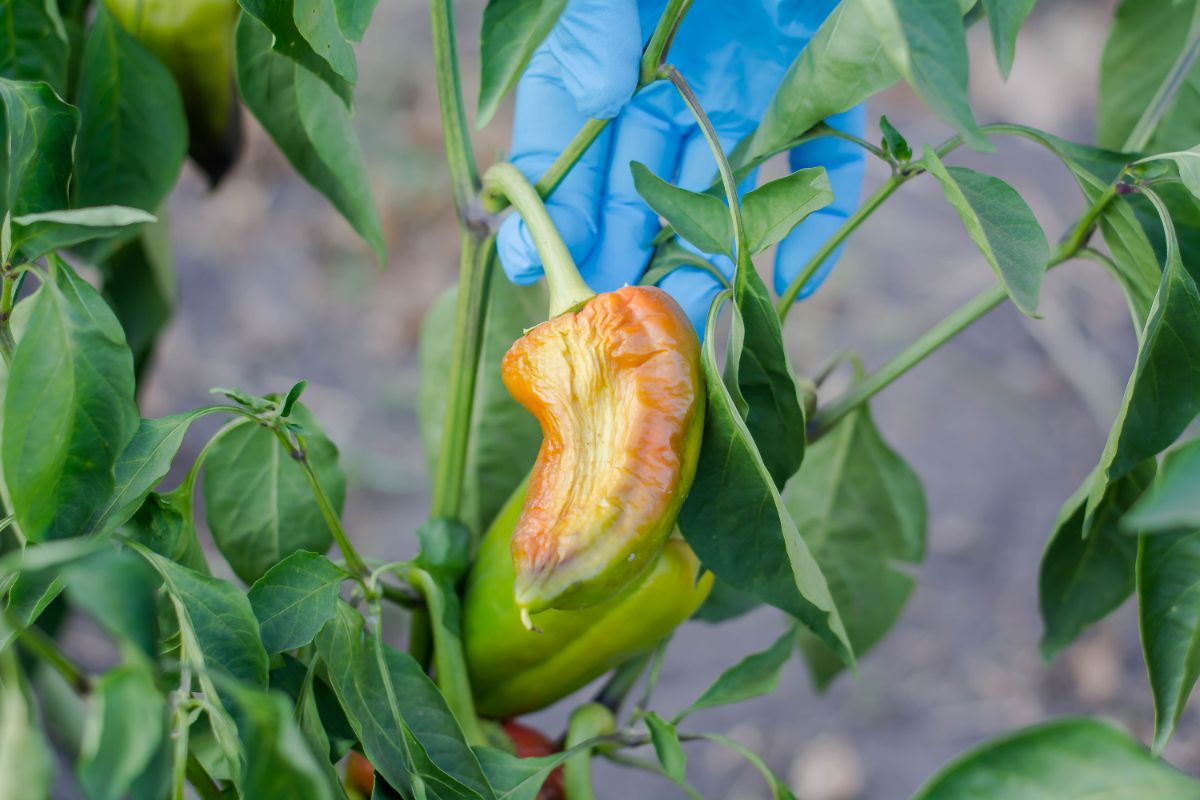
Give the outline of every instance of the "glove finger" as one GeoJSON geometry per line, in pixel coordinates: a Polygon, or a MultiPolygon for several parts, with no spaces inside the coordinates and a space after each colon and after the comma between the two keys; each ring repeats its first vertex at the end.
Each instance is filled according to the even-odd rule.
{"type": "MultiPolygon", "coordinates": [[[[856,144],[834,137],[825,137],[797,147],[788,156],[792,170],[821,165],[826,168],[835,200],[828,206],[812,214],[797,226],[780,244],[777,251],[775,274],[775,289],[781,294],[834,232],[854,211],[858,205],[865,169],[865,151],[856,144]]],[[[864,132],[866,111],[865,106],[861,105],[828,119],[827,123],[837,129],[859,136],[864,132]]],[[[797,294],[800,299],[810,296],[829,274],[843,249],[840,245],[823,263],[797,294]]]]}
{"type": "Polygon", "coordinates": [[[658,282],[658,286],[672,296],[684,310],[702,340],[704,335],[707,317],[713,299],[722,288],[721,283],[710,273],[698,267],[685,266],[672,271],[658,282]]]}
{"type": "MultiPolygon", "coordinates": [[[[557,63],[544,49],[535,55],[529,69],[518,85],[514,121],[512,163],[532,181],[540,177],[586,121],[562,83],[557,63]]],[[[611,132],[606,129],[574,166],[546,203],[548,212],[559,229],[568,248],[577,262],[587,258],[597,235],[596,215],[611,132]]],[[[502,266],[512,282],[532,284],[542,276],[542,264],[525,223],[514,213],[504,221],[498,233],[497,246],[502,266]]]]}
{"type": "Polygon", "coordinates": [[[626,108],[618,120],[611,148],[611,158],[599,214],[600,234],[595,248],[582,268],[584,278],[596,291],[609,291],[636,281],[643,272],[651,254],[652,241],[659,228],[658,217],[641,198],[634,186],[630,166],[633,161],[641,162],[657,175],[670,177],[675,173],[681,142],[680,132],[653,104],[655,92],[672,87],[659,85],[646,90],[651,96],[644,100],[642,94],[626,108]]]}
{"type": "Polygon", "coordinates": [[[614,118],[629,101],[635,91],[639,77],[642,37],[637,0],[571,0],[547,40],[547,48],[561,67],[562,83],[573,98],[576,109],[587,117],[614,118]]]}

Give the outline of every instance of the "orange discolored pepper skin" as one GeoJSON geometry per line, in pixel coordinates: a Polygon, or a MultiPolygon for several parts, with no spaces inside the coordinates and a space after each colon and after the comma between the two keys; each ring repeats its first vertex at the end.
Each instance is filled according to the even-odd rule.
{"type": "Polygon", "coordinates": [[[502,362],[502,378],[511,395],[540,420],[544,439],[531,476],[526,501],[512,538],[516,602],[526,615],[549,609],[581,609],[608,600],[646,570],[663,548],[695,474],[704,415],[704,392],[698,339],[686,315],[671,297],[656,287],[628,286],[590,298],[578,311],[564,313],[531,330],[513,345],[502,362]]]}

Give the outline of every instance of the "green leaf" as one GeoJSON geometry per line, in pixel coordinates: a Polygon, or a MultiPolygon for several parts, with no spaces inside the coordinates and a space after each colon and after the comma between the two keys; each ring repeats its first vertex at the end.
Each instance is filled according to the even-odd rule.
{"type": "Polygon", "coordinates": [[[677,784],[686,785],[686,756],[679,739],[675,726],[664,720],[656,713],[651,711],[644,717],[650,733],[652,743],[659,761],[668,777],[677,784]]]}
{"type": "Polygon", "coordinates": [[[494,798],[480,763],[465,741],[463,734],[440,692],[412,657],[381,645],[372,637],[363,637],[363,621],[360,615],[344,603],[339,604],[339,615],[329,622],[317,638],[317,649],[326,664],[333,687],[364,748],[365,754],[380,775],[401,793],[411,795],[414,778],[419,777],[432,798],[494,798]]]}
{"type": "MultiPolygon", "coordinates": [[[[209,451],[202,480],[207,520],[217,546],[240,578],[251,584],[273,566],[300,549],[324,554],[332,544],[331,534],[304,471],[270,429],[255,425],[244,425],[223,436],[209,451]]],[[[305,427],[308,458],[335,510],[340,513],[345,493],[345,475],[338,463],[337,447],[322,433],[318,422],[303,404],[296,404],[291,417],[305,427]]]]}
{"type": "Polygon", "coordinates": [[[882,135],[882,144],[886,152],[890,153],[902,164],[911,160],[912,154],[911,148],[907,141],[889,121],[885,115],[880,117],[880,127],[882,135]]]}
{"type": "Polygon", "coordinates": [[[847,662],[854,661],[846,633],[823,574],[794,525],[757,448],[722,379],[716,363],[716,323],[722,301],[719,296],[710,311],[701,361],[708,395],[700,462],[692,488],[679,516],[679,526],[702,562],[726,583],[792,615],[804,623],[847,662]]]}
{"type": "MultiPolygon", "coordinates": [[[[1122,288],[1129,306],[1135,329],[1140,336],[1151,311],[1162,272],[1153,247],[1129,204],[1122,198],[1118,198],[1108,206],[1099,219],[1099,226],[1116,268],[1114,276],[1122,288]]],[[[1093,186],[1084,190],[1090,202],[1094,202],[1103,189],[1093,186]]]]}
{"type": "Polygon", "coordinates": [[[1193,800],[1200,792],[1200,784],[1147,753],[1140,744],[1119,729],[1099,721],[1077,718],[1060,720],[1026,729],[991,741],[964,754],[947,765],[914,796],[913,800],[1093,800],[1102,797],[1107,800],[1193,800]]]}
{"type": "Polygon", "coordinates": [[[219,670],[238,680],[260,687],[267,686],[267,656],[260,639],[260,630],[247,597],[230,583],[204,575],[168,560],[140,546],[136,549],[161,575],[177,609],[181,629],[187,627],[193,633],[207,668],[219,670]]]}
{"type": "Polygon", "coordinates": [[[352,85],[358,81],[357,65],[353,49],[341,30],[333,0],[293,0],[293,18],[296,29],[312,48],[313,52],[325,60],[336,74],[352,85]]]}
{"type": "Polygon", "coordinates": [[[242,14],[237,27],[237,78],[243,100],[293,166],[311,185],[325,196],[373,249],[381,262],[386,255],[380,219],[372,197],[365,163],[349,110],[341,97],[315,74],[288,57],[272,50],[272,32],[249,14],[242,14]]]}
{"type": "Polygon", "coordinates": [[[766,650],[746,656],[737,664],[723,672],[713,684],[686,710],[675,719],[676,723],[697,710],[742,702],[757,697],[772,694],[777,686],[782,669],[792,656],[797,644],[797,628],[790,624],[783,634],[766,650]]]}
{"type": "Polygon", "coordinates": [[[566,0],[489,0],[483,14],[480,49],[480,91],[475,126],[482,127],[490,121],[504,97],[514,88],[536,50],[553,28],[566,4],[566,0]]]}
{"type": "Polygon", "coordinates": [[[30,81],[46,81],[59,95],[66,96],[68,55],[69,45],[56,0],[0,0],[0,29],[6,32],[0,40],[0,77],[30,81]]]}
{"type": "MultiPolygon", "coordinates": [[[[1158,0],[1124,0],[1118,7],[1102,56],[1097,114],[1098,140],[1102,146],[1120,150],[1181,55],[1190,44],[1188,38],[1196,33],[1194,20],[1200,6],[1193,0],[1163,3],[1158,0]]],[[[1196,62],[1184,77],[1149,143],[1148,152],[1188,148],[1200,142],[1200,62],[1196,62]]]]}
{"type": "MultiPolygon", "coordinates": [[[[479,536],[483,533],[534,463],[543,436],[535,418],[510,396],[501,379],[500,367],[504,354],[525,330],[545,320],[546,291],[543,283],[525,287],[514,285],[493,269],[484,324],[469,435],[460,519],[479,536]]],[[[418,358],[420,367],[417,401],[419,431],[430,474],[435,470],[445,419],[449,374],[452,367],[453,331],[458,289],[450,288],[437,299],[422,321],[418,358]]]]}
{"type": "Polygon", "coordinates": [[[1200,673],[1200,530],[1141,537],[1137,566],[1137,586],[1141,635],[1149,679],[1154,701],[1156,724],[1154,752],[1161,753],[1173,734],[1200,673]]]}
{"type": "Polygon", "coordinates": [[[932,148],[925,145],[924,165],[940,183],[947,202],[952,205],[960,217],[969,236],[985,257],[1012,300],[1024,314],[1035,318],[1041,281],[1050,257],[1049,246],[1044,233],[1028,205],[1012,187],[1000,179],[961,167],[945,167],[932,148]]]}
{"type": "Polygon", "coordinates": [[[785,177],[765,183],[745,195],[741,204],[750,253],[759,253],[782,239],[807,216],[832,202],[833,196],[824,167],[799,170],[785,177]]]}
{"type": "Polygon", "coordinates": [[[1167,241],[1166,264],[1150,315],[1140,337],[1137,360],[1125,391],[1118,416],[1110,432],[1099,466],[1101,477],[1094,481],[1085,522],[1085,532],[1091,530],[1097,507],[1108,485],[1128,473],[1140,462],[1153,457],[1173,443],[1200,411],[1200,291],[1181,260],[1173,226],[1168,218],[1163,220],[1167,241]]]}
{"type": "Polygon", "coordinates": [[[0,218],[6,212],[19,215],[63,208],[68,206],[68,183],[72,170],[73,148],[79,123],[79,111],[59,98],[48,84],[21,82],[0,79],[0,98],[6,111],[0,122],[0,144],[7,142],[7,147],[0,146],[0,218]]]}
{"type": "Polygon", "coordinates": [[[543,784],[552,771],[566,760],[568,753],[559,753],[552,756],[519,758],[508,751],[490,747],[475,747],[474,751],[490,783],[501,800],[535,800],[543,784]]]}
{"type": "Polygon", "coordinates": [[[2,445],[3,473],[17,522],[25,536],[34,541],[82,534],[95,509],[106,502],[114,490],[114,464],[138,427],[132,359],[119,324],[99,294],[63,263],[55,261],[47,279],[32,298],[26,327],[15,350],[5,396],[2,445]]]}
{"type": "Polygon", "coordinates": [[[737,168],[790,148],[795,140],[830,116],[848,110],[898,81],[901,76],[882,46],[879,34],[865,8],[869,0],[842,0],[831,12],[786,72],[757,129],[731,153],[731,161],[737,168]]]}
{"type": "Polygon", "coordinates": [[[141,377],[153,354],[156,342],[170,320],[177,300],[176,275],[168,221],[165,214],[161,214],[158,222],[144,226],[138,234],[109,256],[101,266],[103,278],[102,292],[120,321],[134,357],[136,373],[141,377]]]}
{"type": "Polygon", "coordinates": [[[747,255],[736,270],[733,283],[734,310],[726,359],[725,384],[777,489],[781,489],[802,464],[806,446],[806,415],[799,389],[784,346],[781,325],[767,290],[747,255]]]}
{"type": "Polygon", "coordinates": [[[368,27],[374,10],[378,0],[334,0],[334,4],[338,23],[346,39],[355,42],[360,42],[368,27]]]}
{"type": "Polygon", "coordinates": [[[1167,453],[1156,479],[1144,496],[1132,508],[1121,523],[1127,530],[1147,533],[1168,532],[1185,528],[1200,528],[1200,492],[1195,491],[1200,484],[1200,439],[1195,439],[1167,453]]]}
{"type": "MultiPolygon", "coordinates": [[[[297,25],[295,0],[284,2],[273,0],[238,0],[246,16],[252,16],[271,33],[262,43],[293,62],[301,69],[317,77],[326,84],[348,109],[353,107],[354,84],[336,72],[329,60],[315,50],[299,29],[297,25]]],[[[348,34],[364,32],[367,20],[377,0],[335,0],[338,6],[336,12],[347,38],[353,38],[348,34]],[[345,27],[351,30],[346,34],[345,27]]],[[[237,55],[239,76],[242,68],[241,60],[249,56],[257,56],[259,50],[244,51],[239,40],[237,55]]],[[[243,100],[249,102],[243,87],[243,100]]]]}
{"type": "Polygon", "coordinates": [[[635,188],[652,209],[669,223],[681,237],[705,253],[732,255],[733,238],[730,211],[723,201],[712,195],[689,191],[673,185],[657,177],[643,164],[635,161],[630,164],[635,188]]]}
{"type": "Polygon", "coordinates": [[[309,644],[329,620],[337,614],[337,603],[342,582],[351,576],[323,556],[308,551],[298,551],[273,567],[251,587],[248,597],[260,625],[262,641],[269,655],[294,649],[309,644]]]}
{"type": "Polygon", "coordinates": [[[245,769],[241,779],[241,796],[249,798],[302,798],[306,800],[333,800],[337,795],[323,766],[327,753],[320,754],[320,759],[312,752],[293,715],[290,705],[282,694],[266,693],[235,686],[232,693],[236,703],[236,716],[238,731],[246,749],[245,769]]]}
{"type": "Polygon", "coordinates": [[[1017,38],[1022,25],[1034,7],[1036,0],[982,0],[983,6],[987,14],[996,60],[1001,74],[1004,78],[1008,77],[1013,63],[1017,38]]]}
{"type": "Polygon", "coordinates": [[[209,569],[202,549],[199,542],[194,522],[192,502],[186,482],[176,490],[166,494],[150,493],[137,510],[119,529],[121,535],[126,539],[140,544],[163,557],[204,574],[209,574],[209,569]]]}
{"type": "Polygon", "coordinates": [[[983,151],[993,149],[979,130],[970,107],[968,95],[969,62],[959,0],[864,0],[863,8],[875,27],[882,47],[897,70],[937,116],[960,132],[971,147],[983,151]]]}
{"type": "Polygon", "coordinates": [[[1137,541],[1120,530],[1121,517],[1154,477],[1155,463],[1151,459],[1109,487],[1091,533],[1085,537],[1084,525],[1087,501],[1097,473],[1090,475],[1064,505],[1042,558],[1039,579],[1039,601],[1044,630],[1040,646],[1044,658],[1050,659],[1074,640],[1084,628],[1105,617],[1121,605],[1134,589],[1137,541]]]}
{"type": "Polygon", "coordinates": [[[109,671],[97,681],[89,698],[90,711],[85,724],[78,768],[80,782],[89,800],[120,800],[127,795],[133,782],[144,772],[157,752],[164,733],[166,704],[156,685],[148,664],[129,663],[109,671]]]}
{"type": "Polygon", "coordinates": [[[10,654],[0,657],[0,798],[8,799],[49,797],[53,770],[53,756],[36,720],[33,706],[19,672],[15,657],[10,654]]]}
{"type": "MultiPolygon", "coordinates": [[[[810,447],[804,464],[782,493],[785,504],[826,578],[857,657],[881,641],[900,616],[916,583],[913,570],[924,558],[927,525],[925,496],[918,476],[883,439],[865,405],[810,447]]],[[[827,647],[807,635],[799,641],[817,686],[825,687],[843,666],[827,647]]]]}
{"type": "Polygon", "coordinates": [[[156,221],[156,217],[142,210],[123,206],[100,206],[88,208],[42,212],[12,217],[13,246],[20,249],[22,258],[26,260],[33,260],[47,253],[84,242],[116,236],[124,232],[130,227],[156,221]]]}
{"type": "Polygon", "coordinates": [[[310,749],[315,755],[319,767],[325,775],[328,783],[338,800],[347,800],[347,796],[337,770],[330,760],[338,757],[332,753],[330,739],[325,727],[315,689],[317,682],[315,672],[320,663],[319,659],[312,659],[311,665],[306,671],[306,677],[296,704],[296,717],[300,730],[310,749]]]}
{"type": "Polygon", "coordinates": [[[1155,156],[1154,160],[1168,160],[1174,163],[1185,186],[1196,198],[1200,200],[1200,144],[1188,150],[1178,151],[1155,156]]]}
{"type": "Polygon", "coordinates": [[[94,512],[86,530],[90,532],[110,532],[130,518],[139,509],[154,487],[158,485],[167,474],[191,422],[210,412],[211,408],[192,411],[156,419],[142,419],[133,437],[122,451],[114,466],[114,491],[106,503],[94,512]]]}
{"type": "Polygon", "coordinates": [[[75,152],[74,206],[85,207],[121,204],[152,212],[160,207],[179,175],[188,145],[187,124],[179,91],[167,67],[120,27],[101,3],[86,43],[81,67],[77,101],[82,117],[75,152]]]}
{"type": "Polygon", "coordinates": [[[143,559],[128,551],[107,550],[66,566],[64,574],[67,597],[74,608],[93,618],[108,634],[119,642],[131,645],[146,657],[148,664],[155,660],[158,630],[156,594],[162,583],[157,574],[143,559]]]}
{"type": "Polygon", "coordinates": [[[762,602],[750,594],[734,588],[720,579],[715,579],[708,597],[691,618],[712,624],[716,624],[737,618],[758,607],[762,602]]]}

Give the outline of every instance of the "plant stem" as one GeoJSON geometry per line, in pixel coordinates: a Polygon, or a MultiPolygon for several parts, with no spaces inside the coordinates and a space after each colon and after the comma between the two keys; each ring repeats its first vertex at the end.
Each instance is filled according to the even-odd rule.
{"type": "MultiPolygon", "coordinates": [[[[437,682],[449,707],[461,726],[468,743],[474,746],[486,745],[488,740],[476,714],[461,638],[440,621],[447,612],[448,595],[433,576],[425,570],[414,568],[407,571],[406,578],[423,594],[430,618],[433,638],[433,653],[437,682]]],[[[458,612],[458,601],[456,595],[452,601],[458,612]]]]}
{"type": "Polygon", "coordinates": [[[544,269],[550,294],[550,318],[555,317],[580,305],[592,297],[594,293],[583,280],[572,257],[538,193],[521,172],[510,163],[502,162],[491,166],[484,175],[484,183],[487,190],[507,197],[524,221],[530,232],[544,269]]]}
{"type": "Polygon", "coordinates": [[[30,654],[47,662],[59,673],[78,694],[85,695],[90,693],[92,686],[91,678],[61,649],[57,642],[43,631],[35,626],[24,627],[16,626],[10,618],[8,624],[18,631],[18,641],[30,654]]]}
{"type": "Polygon", "coordinates": [[[781,322],[784,321],[798,294],[829,256],[886,200],[910,177],[904,173],[894,173],[879,189],[863,202],[824,243],[790,283],[778,302],[776,310],[781,322]]]}
{"type": "MultiPolygon", "coordinates": [[[[726,197],[734,233],[735,254],[738,273],[742,273],[745,268],[754,268],[750,263],[741,211],[734,174],[714,128],[698,99],[680,72],[672,65],[666,64],[659,69],[659,74],[669,80],[674,85],[691,112],[703,134],[715,160],[726,197]]],[[[735,286],[739,283],[735,274],[735,286]]]]}
{"type": "MultiPolygon", "coordinates": [[[[810,427],[810,441],[815,440],[833,428],[841,419],[882,390],[1005,300],[1007,294],[1002,286],[994,285],[959,307],[902,351],[864,379],[854,384],[845,394],[818,410],[810,427]]],[[[1046,266],[1048,270],[1074,257],[1084,249],[1100,214],[1117,197],[1116,184],[1110,186],[1082,214],[1059,246],[1055,248],[1046,266]]]]}
{"type": "Polygon", "coordinates": [[[470,132],[465,110],[454,33],[453,0],[430,0],[430,13],[438,96],[442,122],[445,152],[450,174],[455,205],[461,220],[466,221],[472,203],[479,186],[478,172],[470,139],[470,132]]]}
{"type": "Polygon", "coordinates": [[[6,365],[10,365],[15,347],[15,341],[11,331],[10,321],[14,304],[15,288],[15,278],[5,264],[0,285],[0,352],[6,365]]]}
{"type": "Polygon", "coordinates": [[[608,708],[614,715],[618,714],[625,699],[636,685],[650,660],[650,654],[644,653],[629,660],[618,666],[609,679],[595,697],[594,701],[608,708]]]}
{"type": "MultiPolygon", "coordinates": [[[[482,241],[465,229],[460,232],[460,265],[453,342],[447,381],[447,401],[438,458],[433,479],[430,517],[459,519],[470,432],[470,426],[487,301],[487,284],[494,266],[495,252],[491,236],[482,241]]],[[[480,532],[472,531],[476,538],[480,532]]]]}
{"type": "Polygon", "coordinates": [[[692,0],[669,0],[643,53],[639,76],[639,88],[648,85],[658,79],[659,75],[658,71],[664,60],[680,24],[691,5],[692,0]]]}
{"type": "Polygon", "coordinates": [[[307,449],[302,436],[296,435],[295,447],[291,452],[292,457],[300,465],[308,481],[321,512],[347,565],[354,574],[364,577],[370,574],[370,570],[352,543],[337,513],[320,483],[319,479],[307,455],[307,449]]]}
{"type": "MultiPolygon", "coordinates": [[[[638,90],[658,80],[658,70],[668,50],[679,25],[690,7],[692,0],[669,0],[643,53],[639,77],[638,90]]],[[[534,187],[543,199],[547,199],[555,190],[578,161],[610,123],[612,119],[589,119],[584,124],[536,182],[534,187]]],[[[481,195],[482,205],[488,213],[498,213],[510,205],[507,198],[485,187],[481,195]]]]}

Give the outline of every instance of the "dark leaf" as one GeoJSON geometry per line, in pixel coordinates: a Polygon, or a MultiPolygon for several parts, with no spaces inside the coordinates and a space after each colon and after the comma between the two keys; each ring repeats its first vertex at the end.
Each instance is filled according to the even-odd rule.
{"type": "Polygon", "coordinates": [[[0,29],[6,33],[0,40],[0,77],[29,81],[45,81],[61,96],[67,96],[68,38],[55,0],[0,0],[0,29]]]}
{"type": "Polygon", "coordinates": [[[730,211],[723,201],[712,195],[689,191],[673,185],[659,178],[644,165],[635,161],[630,165],[636,190],[652,209],[669,223],[681,237],[705,253],[732,255],[733,239],[730,211]]]}
{"type": "Polygon", "coordinates": [[[1163,462],[1162,467],[1150,489],[1129,511],[1122,523],[1127,530],[1147,533],[1167,532],[1186,528],[1191,529],[1200,528],[1200,492],[1196,491],[1200,484],[1200,438],[1168,452],[1163,462]]]}
{"type": "MultiPolygon", "coordinates": [[[[927,526],[925,498],[919,477],[883,439],[865,405],[810,447],[804,464],[783,492],[783,501],[827,579],[856,655],[861,656],[881,641],[900,616],[916,583],[912,570],[923,561],[927,526]]],[[[824,687],[843,667],[836,655],[811,636],[803,635],[800,642],[816,684],[824,687]]]]}
{"type": "Polygon", "coordinates": [[[1137,539],[1120,531],[1121,517],[1154,477],[1155,462],[1149,461],[1109,487],[1090,535],[1085,538],[1084,522],[1087,499],[1096,476],[1094,472],[1064,505],[1041,562],[1039,581],[1039,601],[1044,630],[1040,646],[1044,657],[1048,659],[1072,642],[1084,628],[1106,616],[1122,604],[1134,589],[1137,539]]]}
{"type": "Polygon", "coordinates": [[[272,32],[250,14],[242,14],[237,28],[237,77],[243,100],[293,166],[313,187],[326,196],[351,225],[374,250],[381,262],[386,256],[380,219],[372,197],[365,163],[345,100],[309,69],[272,49],[272,32]]]}
{"type": "Polygon", "coordinates": [[[0,122],[0,144],[7,142],[7,147],[0,147],[0,218],[6,211],[18,216],[68,207],[68,182],[72,169],[73,149],[79,122],[79,111],[66,103],[46,84],[10,81],[0,77],[0,96],[5,112],[0,122]]]}
{"type": "Polygon", "coordinates": [[[166,702],[155,684],[154,676],[148,663],[127,663],[108,672],[97,681],[89,698],[90,710],[85,726],[78,768],[80,782],[89,800],[119,800],[126,796],[135,780],[144,772],[156,754],[164,733],[166,702]]]}
{"type": "MultiPolygon", "coordinates": [[[[245,424],[227,433],[212,447],[207,458],[202,481],[207,520],[215,542],[238,576],[249,584],[259,579],[268,569],[296,551],[307,550],[323,554],[332,544],[331,534],[304,471],[271,430],[254,424],[245,424]]],[[[345,476],[338,462],[337,447],[323,434],[315,418],[302,403],[296,405],[291,416],[308,430],[307,456],[335,510],[340,513],[345,493],[345,476]]]]}
{"type": "Polygon", "coordinates": [[[790,659],[796,647],[797,629],[791,625],[767,650],[749,655],[727,670],[684,712],[680,714],[677,721],[699,709],[739,703],[757,697],[770,694],[776,689],[782,668],[790,659]]]}

